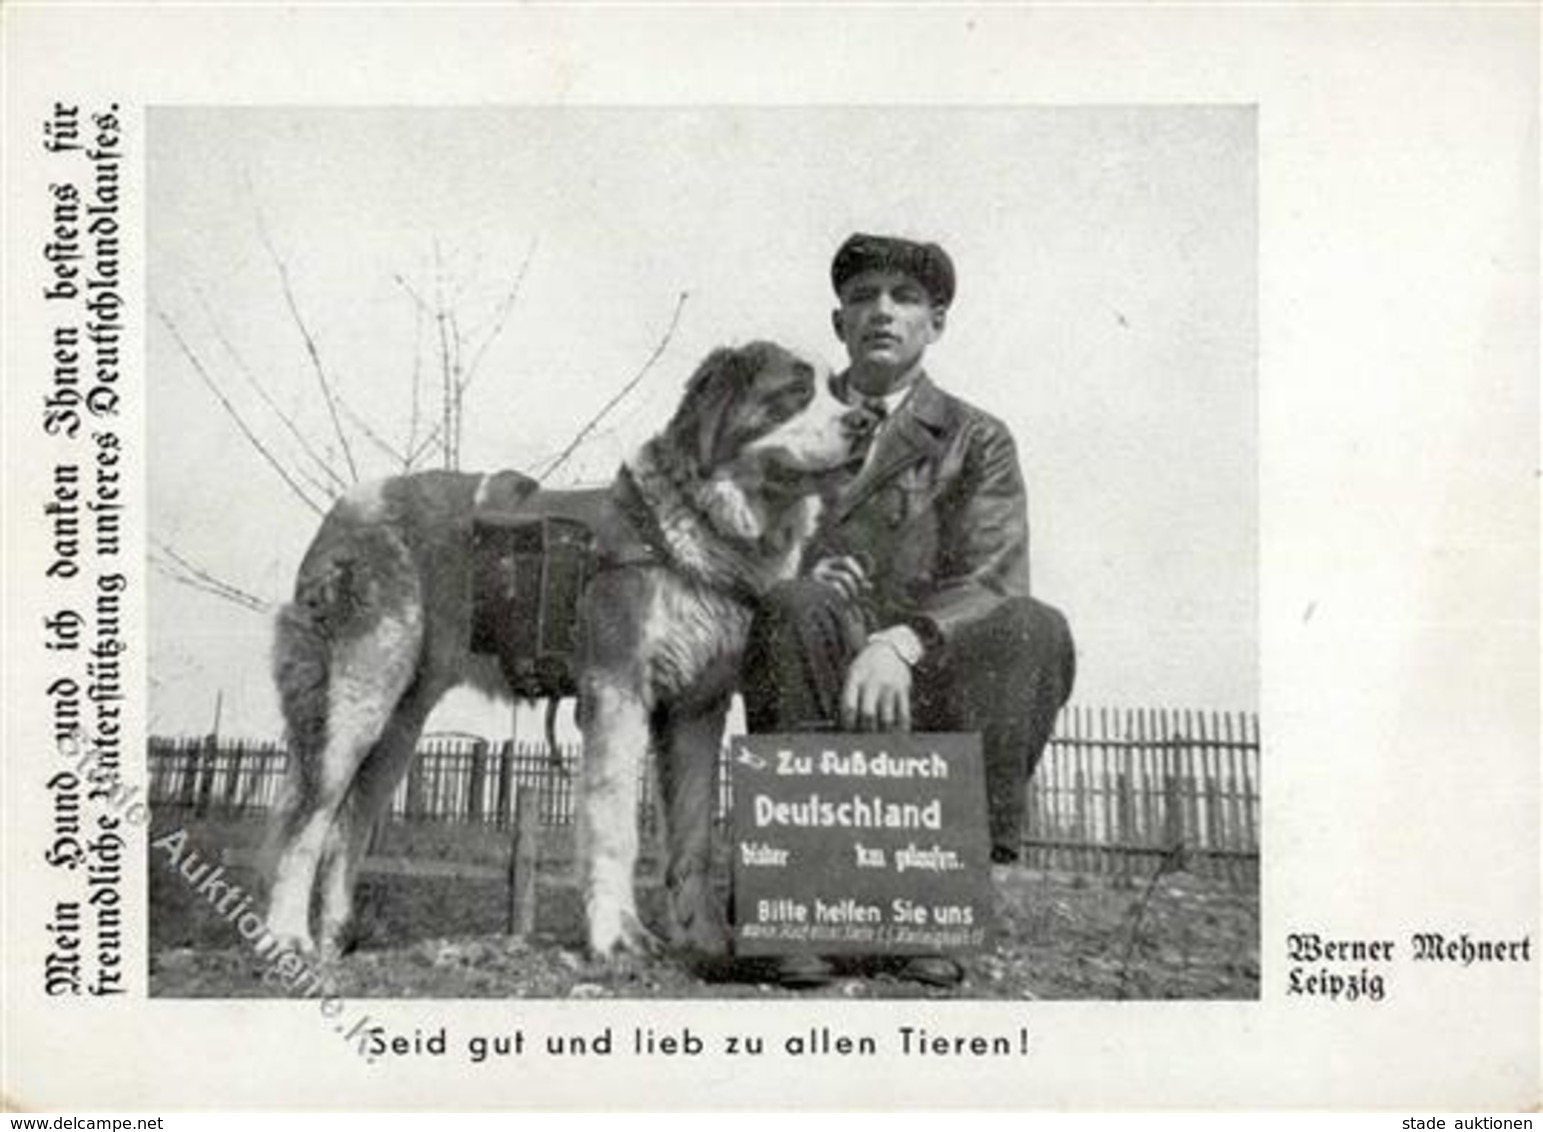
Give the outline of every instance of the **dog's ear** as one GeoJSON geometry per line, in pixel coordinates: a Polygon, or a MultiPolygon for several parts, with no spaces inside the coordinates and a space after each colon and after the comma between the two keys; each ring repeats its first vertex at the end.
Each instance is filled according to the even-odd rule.
{"type": "Polygon", "coordinates": [[[744,347],[714,349],[690,378],[681,406],[665,431],[673,449],[692,458],[699,473],[704,474],[724,459],[736,410],[751,387],[757,373],[767,364],[768,348],[765,343],[753,343],[744,347]]]}

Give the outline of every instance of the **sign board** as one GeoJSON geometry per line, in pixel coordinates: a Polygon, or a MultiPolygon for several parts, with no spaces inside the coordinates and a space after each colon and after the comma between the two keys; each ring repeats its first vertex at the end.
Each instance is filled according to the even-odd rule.
{"type": "Polygon", "coordinates": [[[937,954],[978,948],[985,942],[994,912],[991,894],[984,777],[979,736],[972,734],[860,734],[800,733],[732,738],[733,860],[736,953],[743,955],[806,953],[822,955],[937,954]]]}

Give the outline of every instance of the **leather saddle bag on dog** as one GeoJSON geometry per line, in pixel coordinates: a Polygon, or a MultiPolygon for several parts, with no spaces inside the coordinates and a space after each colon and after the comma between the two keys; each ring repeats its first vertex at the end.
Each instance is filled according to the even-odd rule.
{"type": "Polygon", "coordinates": [[[532,478],[508,470],[487,478],[472,520],[472,651],[495,655],[514,695],[526,698],[575,695],[580,643],[579,602],[597,564],[596,544],[607,492],[603,490],[541,491],[532,478]]]}
{"type": "Polygon", "coordinates": [[[594,532],[580,520],[558,517],[476,519],[474,525],[472,650],[496,654],[512,692],[523,698],[575,695],[579,641],[578,603],[594,569],[594,532]]]}

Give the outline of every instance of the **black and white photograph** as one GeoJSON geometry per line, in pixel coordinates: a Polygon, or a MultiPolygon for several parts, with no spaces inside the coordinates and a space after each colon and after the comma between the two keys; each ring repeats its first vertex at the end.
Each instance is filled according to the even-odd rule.
{"type": "Polygon", "coordinates": [[[1535,5],[69,4],[24,0],[0,6],[0,331],[4,584],[0,665],[0,1107],[19,1113],[110,1114],[129,1132],[187,1119],[324,1112],[354,1124],[552,1113],[987,1115],[1385,1113],[1405,1131],[1530,1128],[1539,1092],[1539,13],[1535,5]]]}
{"type": "Polygon", "coordinates": [[[1094,999],[1255,998],[1258,988],[1258,841],[1255,130],[1250,108],[153,110],[148,118],[151,584],[151,992],[169,995],[290,994],[326,979],[355,996],[710,996],[772,993],[1094,999]],[[731,737],[797,734],[800,744],[770,744],[764,792],[731,737]],[[907,732],[971,734],[979,746],[948,761],[907,732]],[[943,801],[940,778],[971,775],[943,801]]]}

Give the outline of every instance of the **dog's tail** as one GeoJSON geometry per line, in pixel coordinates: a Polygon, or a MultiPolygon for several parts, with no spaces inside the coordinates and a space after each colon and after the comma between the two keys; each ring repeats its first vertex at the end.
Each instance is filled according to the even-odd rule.
{"type": "Polygon", "coordinates": [[[318,753],[326,741],[327,705],[330,678],[330,635],[324,605],[331,605],[333,600],[314,593],[312,587],[303,585],[295,600],[282,608],[276,618],[273,652],[273,674],[285,722],[287,742],[293,751],[310,755],[318,753]]]}
{"type": "Polygon", "coordinates": [[[321,752],[326,742],[329,677],[329,653],[327,636],[301,600],[284,605],[277,616],[274,628],[272,670],[285,722],[287,759],[260,860],[261,873],[272,878],[281,849],[297,831],[295,825],[305,810],[304,801],[314,790],[321,752]]]}
{"type": "Polygon", "coordinates": [[[318,569],[310,563],[303,567],[293,600],[281,608],[275,620],[272,656],[272,673],[285,723],[288,757],[262,857],[263,874],[271,876],[280,848],[296,831],[294,825],[307,810],[306,802],[317,790],[323,750],[327,741],[332,652],[337,631],[348,619],[359,599],[353,564],[348,558],[332,558],[318,569]]]}

